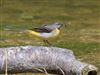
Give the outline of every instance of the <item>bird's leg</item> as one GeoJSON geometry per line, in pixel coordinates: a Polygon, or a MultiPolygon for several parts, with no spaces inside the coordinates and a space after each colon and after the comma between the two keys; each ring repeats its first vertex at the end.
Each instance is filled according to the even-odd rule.
{"type": "Polygon", "coordinates": [[[46,39],[46,43],[50,46],[51,46],[50,42],[47,40],[46,39]]]}
{"type": "Polygon", "coordinates": [[[51,46],[51,45],[48,40],[44,40],[42,41],[46,44],[44,45],[50,46],[51,46]]]}
{"type": "Polygon", "coordinates": [[[46,40],[43,40],[43,41],[45,44],[46,46],[46,40]]]}
{"type": "Polygon", "coordinates": [[[51,43],[47,40],[45,40],[48,46],[51,46],[51,43]]]}

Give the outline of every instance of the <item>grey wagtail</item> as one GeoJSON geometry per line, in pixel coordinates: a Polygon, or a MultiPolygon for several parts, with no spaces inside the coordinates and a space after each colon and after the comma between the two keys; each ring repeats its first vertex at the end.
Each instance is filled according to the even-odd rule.
{"type": "Polygon", "coordinates": [[[60,28],[64,25],[57,22],[55,22],[55,23],[47,25],[44,25],[40,27],[36,28],[34,28],[26,31],[28,32],[32,35],[36,36],[43,39],[43,40],[45,44],[49,44],[49,45],[51,44],[47,41],[51,38],[54,38],[58,36],[60,32],[60,28]]]}

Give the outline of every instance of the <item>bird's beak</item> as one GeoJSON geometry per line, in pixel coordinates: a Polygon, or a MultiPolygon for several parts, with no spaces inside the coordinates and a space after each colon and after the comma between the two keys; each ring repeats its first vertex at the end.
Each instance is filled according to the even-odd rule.
{"type": "Polygon", "coordinates": [[[63,25],[65,27],[69,26],[71,23],[69,21],[68,23],[63,25]]]}
{"type": "Polygon", "coordinates": [[[62,27],[67,27],[67,25],[66,24],[62,24],[61,28],[62,27]]]}

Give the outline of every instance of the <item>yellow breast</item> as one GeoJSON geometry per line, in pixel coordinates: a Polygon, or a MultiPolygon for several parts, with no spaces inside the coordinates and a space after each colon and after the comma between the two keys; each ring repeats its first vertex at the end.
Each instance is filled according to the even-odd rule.
{"type": "Polygon", "coordinates": [[[55,37],[59,35],[60,31],[61,30],[58,30],[57,28],[55,29],[51,32],[53,34],[51,35],[55,37]]]}

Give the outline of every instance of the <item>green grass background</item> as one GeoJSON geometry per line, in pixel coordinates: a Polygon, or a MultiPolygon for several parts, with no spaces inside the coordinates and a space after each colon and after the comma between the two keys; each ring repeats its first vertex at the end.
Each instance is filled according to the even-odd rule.
{"type": "MultiPolygon", "coordinates": [[[[61,22],[62,23],[66,24],[67,26],[61,29],[61,36],[55,41],[50,41],[54,46],[71,49],[74,53],[77,58],[84,62],[85,62],[96,65],[99,69],[99,74],[97,75],[100,75],[100,1],[98,0],[57,0],[0,0],[0,17],[1,15],[0,22],[0,47],[18,46],[23,45],[44,45],[44,44],[41,40],[37,40],[33,37],[27,36],[29,35],[25,33],[24,30],[31,29],[31,28],[40,26],[45,23],[61,22]]],[[[28,73],[27,75],[29,75],[28,73]]]]}

